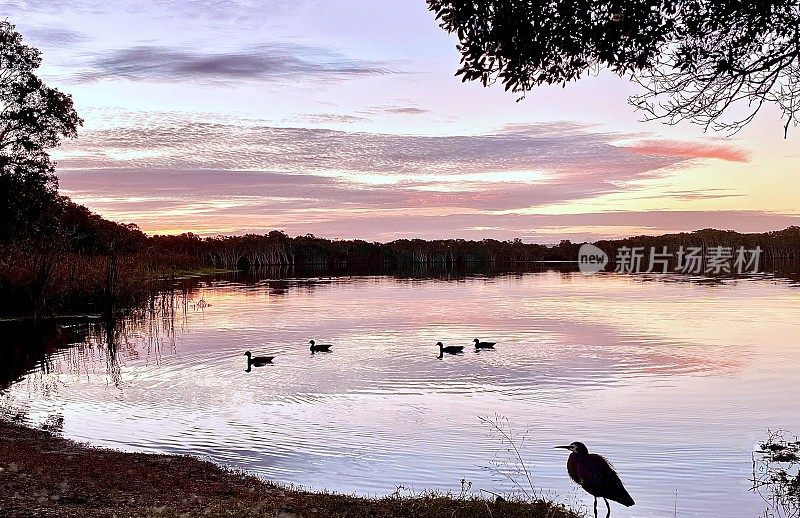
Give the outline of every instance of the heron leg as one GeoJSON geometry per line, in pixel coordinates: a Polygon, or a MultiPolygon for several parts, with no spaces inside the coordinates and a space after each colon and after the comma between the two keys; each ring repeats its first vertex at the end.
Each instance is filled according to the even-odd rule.
{"type": "Polygon", "coordinates": [[[604,497],[605,502],[607,506],[607,513],[606,518],[609,518],[610,516],[610,505],[607,499],[607,498],[604,497]]]}
{"type": "Polygon", "coordinates": [[[594,518],[597,518],[597,497],[594,497],[594,518]]]}

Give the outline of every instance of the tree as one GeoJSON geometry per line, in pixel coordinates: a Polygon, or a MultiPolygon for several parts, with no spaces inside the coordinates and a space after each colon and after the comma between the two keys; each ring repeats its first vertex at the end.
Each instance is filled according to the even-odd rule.
{"type": "Polygon", "coordinates": [[[48,149],[58,146],[62,137],[75,137],[82,121],[74,110],[71,97],[54,88],[47,87],[34,72],[41,65],[41,55],[38,50],[23,43],[22,37],[8,21],[0,21],[0,204],[0,241],[22,233],[39,233],[43,226],[53,222],[53,211],[62,202],[57,193],[57,179],[55,175],[55,165],[47,153],[48,149]]]}
{"type": "Polygon", "coordinates": [[[486,86],[498,80],[509,90],[523,94],[542,84],[565,84],[604,67],[641,85],[645,92],[630,99],[631,105],[644,112],[646,120],[662,120],[672,125],[685,120],[707,128],[735,133],[750,121],[765,103],[772,103],[781,110],[785,137],[790,125],[798,125],[800,109],[800,4],[795,0],[762,1],[674,0],[576,0],[572,1],[502,0],[428,0],[429,9],[434,12],[442,28],[458,35],[461,66],[456,73],[465,81],[478,80],[486,86]]]}

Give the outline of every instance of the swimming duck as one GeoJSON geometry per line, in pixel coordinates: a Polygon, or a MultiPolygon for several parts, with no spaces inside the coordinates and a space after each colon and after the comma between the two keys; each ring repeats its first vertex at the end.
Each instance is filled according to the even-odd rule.
{"type": "Polygon", "coordinates": [[[243,355],[247,356],[248,368],[252,366],[260,367],[271,363],[275,356],[252,356],[251,351],[246,351],[243,355]]]}
{"type": "Polygon", "coordinates": [[[493,349],[496,344],[496,342],[484,342],[480,341],[477,337],[473,340],[476,349],[493,349]]]}
{"type": "Polygon", "coordinates": [[[444,353],[453,354],[458,354],[463,352],[464,346],[444,346],[441,341],[436,343],[440,350],[440,353],[438,358],[442,358],[444,353]]]}
{"type": "Polygon", "coordinates": [[[310,346],[310,350],[312,354],[316,352],[329,352],[333,344],[316,344],[314,340],[309,341],[310,346]]]}

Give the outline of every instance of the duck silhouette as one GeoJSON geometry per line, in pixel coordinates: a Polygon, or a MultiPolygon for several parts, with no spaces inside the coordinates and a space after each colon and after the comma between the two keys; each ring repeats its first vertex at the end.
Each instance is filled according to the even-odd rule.
{"type": "Polygon", "coordinates": [[[480,341],[477,337],[473,340],[476,349],[493,349],[496,344],[496,342],[484,342],[480,341]]]}
{"type": "Polygon", "coordinates": [[[316,352],[330,352],[330,348],[332,347],[332,344],[316,344],[314,340],[309,341],[310,346],[310,350],[312,354],[316,352]]]}
{"type": "Polygon", "coordinates": [[[275,356],[252,356],[251,351],[247,351],[243,354],[247,357],[247,367],[246,372],[250,372],[252,366],[259,367],[272,363],[275,356]]]}
{"type": "Polygon", "coordinates": [[[440,359],[443,358],[444,353],[453,354],[459,354],[463,352],[464,346],[444,346],[441,342],[437,342],[437,346],[439,347],[440,351],[438,358],[440,359]]]}

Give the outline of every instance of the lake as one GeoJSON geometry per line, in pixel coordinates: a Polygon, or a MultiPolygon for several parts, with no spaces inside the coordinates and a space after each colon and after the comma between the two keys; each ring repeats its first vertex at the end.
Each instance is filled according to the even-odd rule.
{"type": "Polygon", "coordinates": [[[576,506],[591,506],[593,500],[569,481],[564,467],[568,453],[552,447],[578,440],[612,460],[637,505],[629,509],[613,504],[612,516],[763,516],[766,503],[749,489],[754,448],[769,428],[800,432],[800,289],[795,282],[767,277],[715,281],[669,276],[586,275],[548,271],[535,273],[427,278],[372,276],[260,279],[234,274],[187,281],[182,290],[157,299],[152,312],[138,312],[108,331],[91,323],[70,322],[29,338],[25,331],[15,333],[17,350],[32,344],[33,353],[7,356],[6,377],[16,381],[0,395],[3,408],[24,413],[31,424],[49,423],[71,438],[122,450],[196,455],[279,482],[371,496],[430,489],[460,493],[464,478],[474,491],[507,492],[529,484],[492,423],[513,435],[537,493],[576,506]],[[276,356],[274,363],[245,373],[245,351],[276,356]],[[436,341],[465,346],[464,354],[437,359],[436,341]],[[332,353],[310,354],[308,340],[333,343],[332,353]],[[474,337],[498,342],[496,349],[476,352],[470,343],[474,337]]]}

